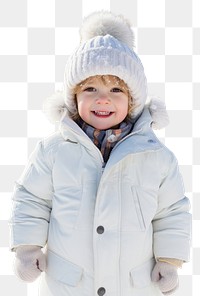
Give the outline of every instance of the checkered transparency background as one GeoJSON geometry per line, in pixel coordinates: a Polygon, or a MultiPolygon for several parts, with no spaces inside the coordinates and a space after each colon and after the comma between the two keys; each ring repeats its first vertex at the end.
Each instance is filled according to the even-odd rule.
{"type": "Polygon", "coordinates": [[[54,131],[56,127],[50,124],[41,111],[44,98],[62,87],[64,67],[68,56],[79,42],[78,28],[81,23],[83,17],[95,10],[108,9],[116,13],[121,13],[131,20],[136,37],[135,48],[143,63],[148,80],[149,93],[165,99],[171,122],[167,128],[157,133],[159,137],[177,156],[184,181],[187,195],[191,201],[191,212],[193,212],[193,239],[191,249],[191,262],[184,265],[180,272],[180,287],[177,296],[199,296],[200,288],[200,225],[200,0],[194,0],[100,0],[75,0],[71,1],[63,0],[0,0],[0,177],[0,286],[4,296],[13,296],[17,290],[17,295],[26,296],[37,296],[38,281],[32,284],[24,284],[15,277],[13,271],[13,255],[9,250],[9,234],[8,223],[11,207],[11,199],[14,183],[21,173],[26,163],[30,153],[39,139],[54,131]]]}

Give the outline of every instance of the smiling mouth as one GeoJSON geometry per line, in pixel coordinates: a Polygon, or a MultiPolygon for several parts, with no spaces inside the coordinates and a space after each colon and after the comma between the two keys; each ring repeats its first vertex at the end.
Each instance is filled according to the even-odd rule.
{"type": "Polygon", "coordinates": [[[115,112],[105,111],[92,111],[95,116],[100,117],[108,117],[114,113],[115,112]]]}

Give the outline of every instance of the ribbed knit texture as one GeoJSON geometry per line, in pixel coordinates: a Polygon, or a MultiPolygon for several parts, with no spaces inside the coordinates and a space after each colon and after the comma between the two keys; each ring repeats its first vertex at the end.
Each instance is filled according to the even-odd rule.
{"type": "Polygon", "coordinates": [[[131,96],[136,106],[131,117],[135,118],[140,114],[144,107],[145,102],[147,98],[147,83],[142,64],[139,58],[132,49],[112,36],[108,34],[104,36],[97,36],[80,45],[80,47],[69,58],[65,70],[65,79],[64,83],[66,96],[65,101],[69,111],[74,115],[76,108],[73,97],[73,90],[75,86],[89,77],[97,75],[112,75],[117,76],[121,79],[128,85],[131,96]]]}
{"type": "Polygon", "coordinates": [[[41,247],[37,246],[19,246],[16,251],[15,268],[15,272],[18,277],[22,280],[28,282],[32,282],[36,280],[40,275],[42,271],[45,271],[46,267],[46,258],[44,254],[41,250],[41,247]]]}
{"type": "Polygon", "coordinates": [[[152,272],[152,281],[156,283],[161,291],[164,295],[170,295],[174,293],[178,287],[178,278],[177,267],[171,264],[163,262],[157,262],[152,272]]]}

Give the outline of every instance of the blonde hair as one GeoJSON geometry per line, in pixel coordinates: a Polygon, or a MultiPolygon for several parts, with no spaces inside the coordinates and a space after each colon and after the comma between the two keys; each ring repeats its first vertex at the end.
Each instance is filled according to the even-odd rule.
{"type": "Polygon", "coordinates": [[[70,117],[74,120],[76,120],[80,118],[78,111],[77,104],[76,96],[83,90],[86,84],[90,83],[94,78],[98,79],[105,85],[106,85],[111,82],[115,84],[121,88],[128,97],[128,111],[127,118],[129,118],[129,120],[132,116],[132,113],[135,107],[135,105],[131,96],[129,89],[127,85],[123,80],[116,76],[112,75],[95,75],[97,76],[92,76],[77,84],[73,90],[74,100],[76,107],[76,113],[74,114],[70,114],[70,117]]]}

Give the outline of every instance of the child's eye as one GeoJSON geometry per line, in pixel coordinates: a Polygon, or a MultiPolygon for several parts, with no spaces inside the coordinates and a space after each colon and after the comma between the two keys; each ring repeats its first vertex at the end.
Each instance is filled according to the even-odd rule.
{"type": "Polygon", "coordinates": [[[84,91],[91,92],[95,92],[97,90],[93,87],[86,87],[88,88],[84,89],[84,91]]]}
{"type": "Polygon", "coordinates": [[[112,87],[111,92],[117,92],[115,93],[120,92],[124,92],[122,90],[116,87],[114,88],[113,89],[112,87]]]}

